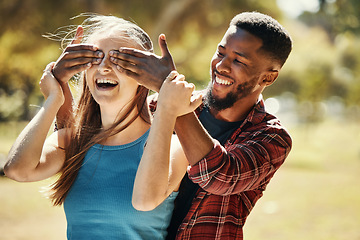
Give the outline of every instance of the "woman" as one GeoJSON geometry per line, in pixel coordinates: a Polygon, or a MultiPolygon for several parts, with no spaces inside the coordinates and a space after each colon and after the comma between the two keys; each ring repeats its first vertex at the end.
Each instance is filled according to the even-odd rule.
{"type": "MultiPolygon", "coordinates": [[[[56,63],[48,64],[40,81],[40,88],[46,100],[42,108],[20,134],[9,153],[7,162],[4,169],[7,176],[18,181],[38,181],[60,173],[58,180],[53,185],[51,198],[55,206],[63,204],[67,220],[67,239],[165,239],[166,229],[169,223],[177,190],[188,164],[177,142],[173,140],[170,154],[170,136],[160,140],[163,151],[159,156],[151,150],[156,148],[157,140],[156,129],[162,120],[155,115],[154,122],[156,128],[150,130],[150,117],[146,100],[148,90],[126,75],[114,63],[112,53],[122,47],[130,47],[152,52],[152,42],[146,33],[136,25],[117,17],[96,15],[88,17],[77,31],[76,38],[84,40],[82,44],[70,44],[64,51],[56,63]],[[63,86],[64,78],[68,79],[82,69],[81,78],[83,85],[73,120],[70,114],[69,124],[46,138],[52,122],[60,108],[64,103],[64,94],[68,94],[63,86]],[[148,180],[148,168],[157,162],[161,163],[158,188],[142,186],[143,182],[148,180]],[[135,186],[133,182],[140,162],[140,166],[135,186]],[[149,139],[143,159],[141,159],[147,139],[149,139]]],[[[189,99],[194,87],[184,81],[184,77],[172,72],[166,83],[175,78],[174,85],[182,97],[189,99]]],[[[191,112],[200,102],[198,99],[182,108],[181,113],[191,112]]]]}

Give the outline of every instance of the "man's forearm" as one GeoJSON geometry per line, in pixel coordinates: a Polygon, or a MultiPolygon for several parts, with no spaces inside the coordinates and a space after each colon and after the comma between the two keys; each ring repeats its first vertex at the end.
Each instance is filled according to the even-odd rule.
{"type": "Polygon", "coordinates": [[[213,149],[214,145],[213,141],[211,137],[203,127],[198,119],[193,112],[177,118],[175,126],[175,130],[177,134],[185,154],[190,164],[190,165],[194,165],[198,162],[203,158],[213,149]]]}

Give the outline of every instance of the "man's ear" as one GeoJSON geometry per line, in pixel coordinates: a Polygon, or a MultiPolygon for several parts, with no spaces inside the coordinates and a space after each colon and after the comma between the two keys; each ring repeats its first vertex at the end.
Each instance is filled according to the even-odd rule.
{"type": "Polygon", "coordinates": [[[264,76],[263,80],[262,81],[263,86],[268,87],[266,86],[270,86],[273,82],[274,83],[278,76],[279,72],[278,70],[269,70],[264,76]]]}

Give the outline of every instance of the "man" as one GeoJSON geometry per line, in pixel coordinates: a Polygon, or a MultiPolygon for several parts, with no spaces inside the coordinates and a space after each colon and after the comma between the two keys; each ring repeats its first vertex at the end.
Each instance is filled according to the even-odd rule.
{"type": "MultiPolygon", "coordinates": [[[[245,220],[276,171],[282,164],[290,151],[292,142],[289,135],[276,117],[266,112],[261,94],[264,89],[275,81],[291,50],[292,44],[290,36],[276,20],[264,14],[254,12],[239,14],[233,18],[211,61],[211,80],[205,92],[204,103],[196,112],[177,118],[175,129],[189,162],[190,166],[181,186],[169,232],[168,239],[242,239],[245,220]]],[[[163,80],[175,68],[163,34],[158,40],[162,51],[162,57],[132,49],[121,49],[113,52],[113,63],[118,65],[120,69],[150,89],[159,91],[163,80]]],[[[156,107],[156,101],[152,101],[152,106],[156,107]]]]}
{"type": "MultiPolygon", "coordinates": [[[[239,14],[233,18],[211,61],[211,80],[205,94],[204,105],[197,110],[198,119],[193,113],[178,118],[175,129],[191,166],[188,170],[188,174],[183,181],[172,224],[169,229],[169,240],[176,234],[176,239],[243,239],[242,228],[248,215],[262,194],[270,180],[290,152],[292,142],[289,135],[276,118],[265,111],[261,94],[264,89],[275,81],[292,48],[292,42],[290,36],[278,22],[267,15],[253,12],[239,14]]],[[[163,57],[150,56],[137,51],[126,49],[121,50],[115,61],[124,71],[146,86],[159,91],[163,79],[171,71],[172,61],[171,56],[167,49],[164,37],[160,35],[160,44],[163,57]]]]}

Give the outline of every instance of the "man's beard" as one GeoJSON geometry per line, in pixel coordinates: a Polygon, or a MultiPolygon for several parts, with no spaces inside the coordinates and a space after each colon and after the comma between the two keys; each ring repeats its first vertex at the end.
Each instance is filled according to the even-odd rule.
{"type": "Polygon", "coordinates": [[[242,99],[249,95],[251,93],[255,86],[255,81],[251,81],[244,83],[241,84],[237,86],[236,91],[229,92],[223,99],[219,98],[213,95],[212,90],[213,83],[210,81],[209,85],[208,85],[204,101],[205,106],[212,109],[216,111],[219,111],[227,109],[232,107],[237,101],[242,99]]]}
{"type": "Polygon", "coordinates": [[[217,111],[220,111],[229,108],[233,106],[237,99],[237,96],[232,92],[228,93],[225,98],[222,99],[214,97],[212,93],[212,84],[209,84],[208,89],[207,89],[204,101],[205,106],[206,106],[217,111]]]}

